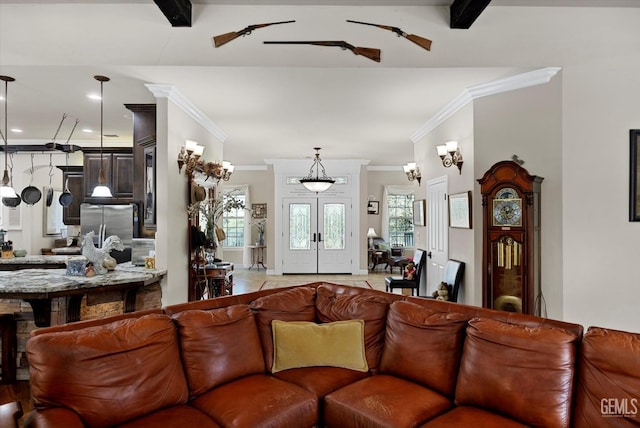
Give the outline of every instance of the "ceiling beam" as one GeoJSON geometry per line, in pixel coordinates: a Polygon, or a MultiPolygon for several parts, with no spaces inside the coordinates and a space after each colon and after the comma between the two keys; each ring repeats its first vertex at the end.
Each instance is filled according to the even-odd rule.
{"type": "Polygon", "coordinates": [[[490,2],[492,0],[455,0],[450,7],[450,28],[461,29],[469,29],[470,27],[483,11],[490,2]]]}
{"type": "Polygon", "coordinates": [[[154,0],[154,2],[160,9],[165,16],[169,21],[173,27],[191,27],[192,15],[192,7],[191,0],[154,0]]]}

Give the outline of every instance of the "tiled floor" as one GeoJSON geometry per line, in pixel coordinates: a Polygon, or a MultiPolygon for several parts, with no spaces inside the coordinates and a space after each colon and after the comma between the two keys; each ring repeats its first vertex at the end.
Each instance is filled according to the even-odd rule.
{"type": "MultiPolygon", "coordinates": [[[[346,281],[367,281],[375,289],[385,291],[384,277],[391,275],[388,270],[384,271],[381,267],[367,275],[349,275],[345,274],[331,275],[319,275],[315,274],[299,275],[271,275],[267,276],[264,269],[257,270],[254,268],[250,270],[236,267],[234,271],[234,294],[242,294],[258,290],[265,281],[274,282],[281,282],[285,284],[298,284],[306,282],[326,281],[330,282],[339,283],[343,280],[346,281]]],[[[399,276],[397,268],[392,276],[399,276]]]]}

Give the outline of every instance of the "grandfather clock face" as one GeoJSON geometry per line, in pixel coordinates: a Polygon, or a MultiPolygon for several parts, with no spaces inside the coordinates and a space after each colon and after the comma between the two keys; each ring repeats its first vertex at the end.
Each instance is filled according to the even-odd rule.
{"type": "Polygon", "coordinates": [[[522,226],[522,200],[519,196],[516,190],[510,187],[505,187],[497,191],[495,199],[492,202],[492,221],[493,226],[522,226]]]}

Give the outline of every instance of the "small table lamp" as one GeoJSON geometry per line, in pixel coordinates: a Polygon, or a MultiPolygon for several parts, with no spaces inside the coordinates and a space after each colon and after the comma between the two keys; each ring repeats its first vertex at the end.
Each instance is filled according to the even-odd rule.
{"type": "Polygon", "coordinates": [[[369,241],[369,248],[372,248],[373,246],[373,237],[377,237],[378,236],[373,227],[370,227],[367,232],[367,236],[369,241]]]}

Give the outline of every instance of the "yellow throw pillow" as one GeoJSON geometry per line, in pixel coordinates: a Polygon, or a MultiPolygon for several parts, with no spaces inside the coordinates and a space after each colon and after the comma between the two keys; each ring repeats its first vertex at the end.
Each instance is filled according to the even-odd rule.
{"type": "Polygon", "coordinates": [[[364,372],[368,371],[364,343],[364,320],[351,320],[317,324],[312,322],[298,321],[287,322],[274,320],[272,324],[274,347],[274,361],[271,373],[293,368],[319,366],[340,367],[364,372]]]}

